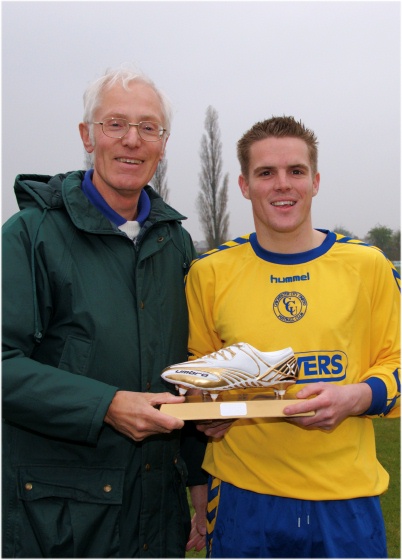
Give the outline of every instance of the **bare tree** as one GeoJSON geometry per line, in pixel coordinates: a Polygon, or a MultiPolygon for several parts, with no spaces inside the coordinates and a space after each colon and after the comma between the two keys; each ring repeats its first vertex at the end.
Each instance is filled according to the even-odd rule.
{"type": "Polygon", "coordinates": [[[228,239],[229,215],[227,210],[228,194],[228,186],[229,176],[226,172],[220,187],[222,172],[222,144],[220,138],[220,131],[218,123],[218,113],[213,107],[209,106],[206,111],[205,126],[206,133],[202,136],[200,152],[201,162],[201,171],[199,175],[200,183],[201,188],[197,198],[197,207],[199,215],[199,220],[209,249],[215,248],[228,239]]]}
{"type": "Polygon", "coordinates": [[[167,181],[166,177],[167,169],[167,161],[164,157],[159,163],[152,179],[152,184],[156,192],[163,198],[166,203],[168,203],[169,195],[169,190],[167,186],[167,181]]]}

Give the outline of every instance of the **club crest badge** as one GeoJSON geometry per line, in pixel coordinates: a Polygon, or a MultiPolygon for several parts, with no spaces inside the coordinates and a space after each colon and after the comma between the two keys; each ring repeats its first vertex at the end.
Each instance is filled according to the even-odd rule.
{"type": "Polygon", "coordinates": [[[307,302],[304,296],[300,293],[295,291],[289,292],[282,292],[274,299],[273,308],[274,312],[278,319],[287,323],[293,323],[302,319],[306,313],[307,309],[307,302]]]}

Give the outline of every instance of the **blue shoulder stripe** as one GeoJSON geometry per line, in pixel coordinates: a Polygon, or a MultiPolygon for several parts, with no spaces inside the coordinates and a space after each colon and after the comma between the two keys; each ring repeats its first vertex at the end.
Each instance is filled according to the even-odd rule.
{"type": "Polygon", "coordinates": [[[393,276],[400,292],[401,289],[400,284],[400,274],[392,262],[381,249],[373,245],[371,245],[360,240],[349,237],[336,233],[336,243],[343,243],[347,244],[347,243],[364,246],[369,247],[381,253],[385,258],[388,262],[391,268],[393,276]]]}
{"type": "Polygon", "coordinates": [[[199,260],[207,257],[215,253],[228,249],[242,245],[249,242],[249,238],[251,234],[246,234],[246,235],[238,237],[236,239],[228,241],[213,249],[199,256],[193,263],[199,260]]]}

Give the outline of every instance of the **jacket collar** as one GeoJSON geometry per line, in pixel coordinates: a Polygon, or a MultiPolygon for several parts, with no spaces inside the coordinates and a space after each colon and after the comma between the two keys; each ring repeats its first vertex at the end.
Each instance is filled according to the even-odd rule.
{"type": "MultiPolygon", "coordinates": [[[[18,175],[15,182],[14,188],[18,204],[21,210],[30,207],[38,207],[44,210],[53,210],[65,208],[75,226],[80,229],[92,233],[112,233],[116,231],[115,227],[100,211],[95,208],[82,191],[81,185],[86,171],[75,171],[53,176],[43,175],[18,175]]],[[[162,222],[181,221],[188,218],[169,206],[151,186],[147,185],[144,188],[151,202],[151,208],[148,220],[151,224],[162,222]]]]}

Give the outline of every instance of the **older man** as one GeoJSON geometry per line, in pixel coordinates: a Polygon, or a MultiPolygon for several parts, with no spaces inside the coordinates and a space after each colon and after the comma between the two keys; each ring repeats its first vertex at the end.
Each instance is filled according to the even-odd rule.
{"type": "MultiPolygon", "coordinates": [[[[18,175],[14,186],[20,209],[3,227],[3,458],[3,557],[184,557],[190,526],[186,489],[187,469],[180,452],[181,421],[159,412],[159,404],[183,401],[170,393],[159,374],[166,365],[187,357],[188,322],[183,279],[195,254],[190,236],[180,225],[184,217],[167,205],[148,184],[164,154],[170,130],[170,103],[148,78],[125,68],[108,72],[86,90],[84,121],[79,126],[82,141],[93,163],[92,169],[56,175],[18,175]]],[[[202,473],[195,468],[189,484],[203,484],[202,473]]]]}

